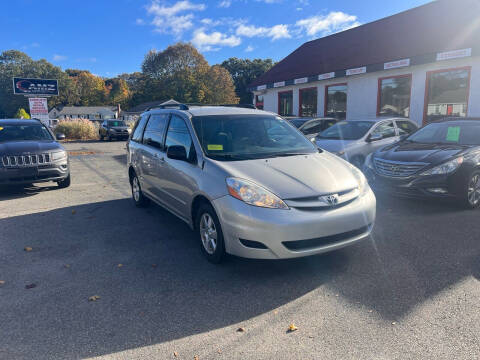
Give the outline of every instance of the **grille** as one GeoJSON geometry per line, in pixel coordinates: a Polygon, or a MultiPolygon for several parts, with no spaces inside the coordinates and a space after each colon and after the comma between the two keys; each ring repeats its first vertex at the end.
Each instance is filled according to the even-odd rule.
{"type": "Polygon", "coordinates": [[[404,177],[408,177],[416,173],[427,165],[427,163],[409,162],[398,162],[376,159],[374,159],[375,169],[378,174],[390,177],[397,177],[399,178],[404,177]]]}
{"type": "Polygon", "coordinates": [[[51,160],[50,154],[46,153],[44,154],[20,155],[1,156],[0,160],[3,166],[8,168],[9,167],[22,167],[37,166],[43,164],[50,164],[51,160]]]}

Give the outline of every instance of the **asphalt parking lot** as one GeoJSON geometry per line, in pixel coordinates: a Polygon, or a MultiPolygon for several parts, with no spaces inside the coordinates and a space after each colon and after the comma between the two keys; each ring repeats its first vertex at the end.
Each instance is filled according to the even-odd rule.
{"type": "Polygon", "coordinates": [[[133,207],[125,167],[125,142],[66,143],[71,157],[72,187],[58,191],[53,184],[24,189],[2,189],[0,195],[0,281],[0,348],[0,359],[68,359],[73,358],[138,359],[265,359],[480,359],[480,211],[469,211],[444,203],[378,198],[377,223],[372,238],[354,246],[325,255],[286,261],[264,261],[230,258],[218,267],[203,259],[194,235],[184,223],[157,206],[141,209],[133,207]],[[287,329],[292,322],[299,329],[288,334],[287,329]],[[96,294],[99,300],[88,301],[96,294]]]}

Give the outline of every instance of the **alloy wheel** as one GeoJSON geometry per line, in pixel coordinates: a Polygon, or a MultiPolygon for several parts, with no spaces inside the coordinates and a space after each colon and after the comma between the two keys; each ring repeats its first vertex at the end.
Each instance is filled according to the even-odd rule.
{"type": "Polygon", "coordinates": [[[469,203],[473,206],[477,206],[479,204],[480,200],[480,176],[479,174],[475,174],[471,179],[468,185],[468,193],[467,191],[468,199],[469,203]]]}
{"type": "Polygon", "coordinates": [[[211,255],[215,253],[217,246],[217,232],[214,221],[211,215],[207,213],[203,213],[201,217],[200,224],[200,234],[203,246],[206,252],[211,255]]]}
{"type": "Polygon", "coordinates": [[[139,179],[135,176],[133,179],[132,184],[132,191],[134,199],[137,202],[139,202],[140,198],[140,188],[138,180],[139,179]]]}

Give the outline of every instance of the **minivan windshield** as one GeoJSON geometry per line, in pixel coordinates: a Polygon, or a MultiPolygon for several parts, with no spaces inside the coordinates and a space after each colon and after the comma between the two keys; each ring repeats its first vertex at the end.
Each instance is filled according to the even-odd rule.
{"type": "Polygon", "coordinates": [[[318,151],[316,147],[284,119],[276,116],[260,115],[213,115],[209,116],[196,116],[192,118],[195,131],[205,154],[212,159],[224,161],[257,159],[273,157],[289,156],[314,153],[318,151]]]}
{"type": "Polygon", "coordinates": [[[113,120],[109,120],[108,122],[108,126],[113,127],[125,127],[126,125],[127,124],[123,121],[113,120]]]}
{"type": "Polygon", "coordinates": [[[49,141],[54,140],[52,136],[45,126],[41,124],[9,125],[4,125],[0,124],[0,143],[4,142],[19,141],[49,141]]]}
{"type": "Polygon", "coordinates": [[[324,131],[317,137],[320,139],[345,140],[356,140],[362,138],[370,129],[374,125],[374,121],[343,121],[337,123],[324,131]]]}
{"type": "Polygon", "coordinates": [[[480,121],[473,121],[470,123],[456,123],[452,122],[432,123],[427,125],[410,136],[405,140],[411,142],[429,144],[447,144],[470,145],[480,145],[480,121]]]}

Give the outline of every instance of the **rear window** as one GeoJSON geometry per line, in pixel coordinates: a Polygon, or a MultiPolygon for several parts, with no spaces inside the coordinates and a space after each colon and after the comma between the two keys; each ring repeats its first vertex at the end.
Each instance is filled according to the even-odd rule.
{"type": "Polygon", "coordinates": [[[0,125],[0,142],[21,141],[47,141],[54,140],[51,134],[44,125],[40,124],[27,124],[25,125],[0,125]]]}

